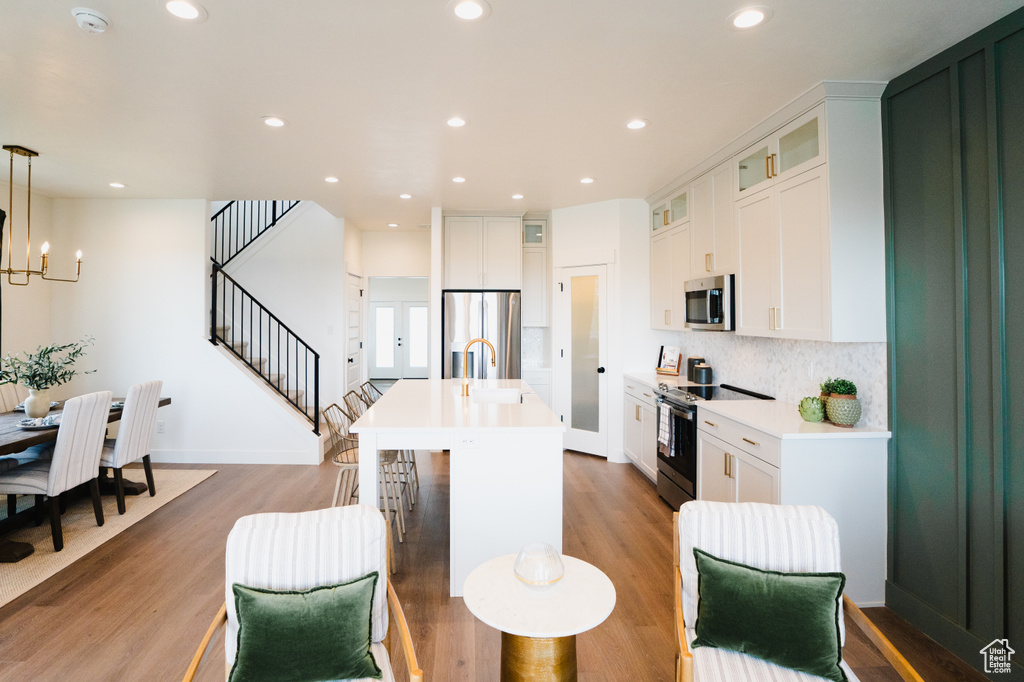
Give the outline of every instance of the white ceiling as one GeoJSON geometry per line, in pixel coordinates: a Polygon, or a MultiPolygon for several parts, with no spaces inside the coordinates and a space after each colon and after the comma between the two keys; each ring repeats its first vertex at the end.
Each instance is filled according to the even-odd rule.
{"type": "MultiPolygon", "coordinates": [[[[484,22],[462,23],[445,12],[446,0],[204,0],[209,20],[191,25],[171,17],[157,0],[4,0],[0,5],[0,143],[24,145],[41,153],[33,167],[33,189],[53,197],[232,198],[310,199],[363,229],[382,229],[391,221],[408,230],[430,221],[429,207],[543,210],[623,197],[646,197],[821,79],[888,80],[1024,4],[1021,0],[675,0],[490,0],[492,13],[484,22]],[[745,33],[727,28],[726,17],[744,4],[769,4],[775,12],[770,22],[745,33]],[[80,31],[70,11],[81,4],[108,15],[112,27],[102,36],[80,31]],[[268,114],[286,118],[288,127],[272,130],[260,122],[268,114]],[[635,116],[650,120],[647,130],[629,131],[623,124],[635,116]],[[463,129],[450,129],[443,121],[455,113],[470,121],[463,129]],[[112,180],[129,185],[120,191],[107,187],[112,180]]],[[[16,183],[23,182],[24,164],[16,164],[16,183]]]]}

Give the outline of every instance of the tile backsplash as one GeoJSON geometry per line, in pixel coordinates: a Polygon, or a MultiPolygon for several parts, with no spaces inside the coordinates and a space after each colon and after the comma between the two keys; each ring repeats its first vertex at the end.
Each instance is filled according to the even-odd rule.
{"type": "Polygon", "coordinates": [[[680,334],[680,345],[684,366],[687,356],[702,356],[713,369],[715,384],[727,383],[770,395],[781,401],[797,404],[803,397],[820,395],[819,384],[828,377],[849,379],[856,384],[863,411],[862,424],[885,428],[887,421],[886,343],[834,343],[750,337],[730,333],[690,332],[680,334]]]}

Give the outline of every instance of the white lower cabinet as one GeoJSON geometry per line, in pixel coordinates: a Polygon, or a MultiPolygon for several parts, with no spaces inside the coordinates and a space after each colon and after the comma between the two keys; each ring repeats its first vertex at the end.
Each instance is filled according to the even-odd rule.
{"type": "Polygon", "coordinates": [[[725,502],[748,502],[779,503],[779,469],[731,444],[698,429],[698,499],[725,502]]]}
{"type": "Polygon", "coordinates": [[[657,476],[657,413],[653,390],[636,382],[627,381],[624,399],[624,439],[623,446],[626,454],[650,479],[655,480],[657,476]]]}

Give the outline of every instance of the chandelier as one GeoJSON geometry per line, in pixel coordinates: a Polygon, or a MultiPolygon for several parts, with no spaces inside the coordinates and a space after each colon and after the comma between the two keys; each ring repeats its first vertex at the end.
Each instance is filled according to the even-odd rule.
{"type": "MultiPolygon", "coordinates": [[[[38,153],[19,145],[4,145],[2,149],[10,151],[9,196],[7,255],[7,268],[0,267],[0,275],[6,273],[8,284],[27,287],[31,275],[37,275],[47,281],[77,282],[80,276],[82,252],[77,251],[76,274],[74,280],[47,276],[49,243],[45,242],[41,245],[40,254],[41,261],[39,270],[30,269],[31,235],[31,171],[32,157],[38,156],[38,153]],[[14,269],[12,263],[13,256],[12,252],[14,228],[13,214],[14,160],[15,155],[27,157],[28,167],[26,205],[26,259],[24,269],[14,269]],[[15,281],[15,275],[24,277],[24,281],[15,281]]],[[[0,220],[0,242],[2,242],[2,232],[3,222],[0,220]]],[[[0,257],[2,257],[2,243],[0,243],[0,257]]]]}

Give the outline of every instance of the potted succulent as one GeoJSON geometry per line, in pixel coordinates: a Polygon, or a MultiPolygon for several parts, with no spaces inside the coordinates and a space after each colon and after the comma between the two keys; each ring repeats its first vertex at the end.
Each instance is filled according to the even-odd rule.
{"type": "Polygon", "coordinates": [[[46,415],[50,407],[49,389],[68,382],[78,373],[72,365],[84,354],[84,349],[92,343],[92,338],[88,337],[79,341],[61,345],[52,344],[38,347],[34,353],[9,354],[0,360],[0,383],[17,383],[29,389],[29,396],[25,401],[25,412],[28,417],[38,418],[46,415]]]}
{"type": "Polygon", "coordinates": [[[825,410],[822,400],[817,397],[804,397],[798,407],[799,413],[804,420],[810,422],[819,422],[823,420],[825,415],[825,410]]]}
{"type": "Polygon", "coordinates": [[[831,391],[828,402],[827,411],[830,421],[837,426],[846,427],[852,427],[860,419],[862,411],[861,405],[857,397],[857,390],[855,384],[851,381],[843,379],[832,380],[830,387],[831,391]]]}

